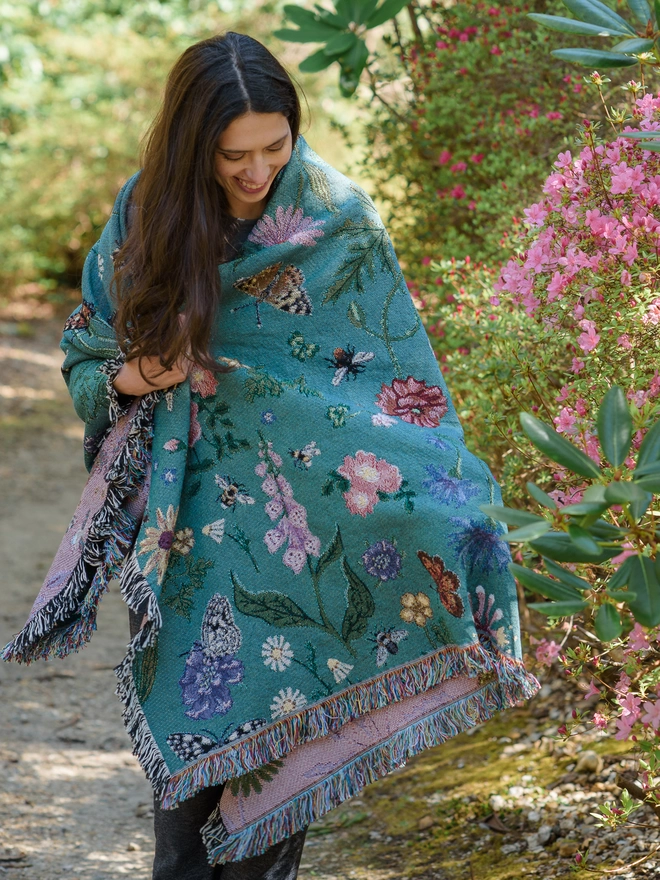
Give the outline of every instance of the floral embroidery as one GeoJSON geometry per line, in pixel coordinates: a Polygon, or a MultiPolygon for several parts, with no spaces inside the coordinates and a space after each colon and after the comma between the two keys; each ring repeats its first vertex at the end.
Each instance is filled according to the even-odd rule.
{"type": "Polygon", "coordinates": [[[505,627],[501,626],[496,629],[494,625],[502,619],[504,615],[502,610],[498,608],[494,610],[495,598],[493,594],[489,594],[486,605],[486,594],[483,586],[479,585],[475,591],[478,598],[478,607],[476,613],[473,614],[477,630],[484,634],[488,634],[499,649],[507,648],[509,641],[505,631],[505,627]]]}
{"type": "Polygon", "coordinates": [[[378,427],[384,427],[388,428],[396,423],[396,419],[390,416],[381,413],[371,415],[372,425],[378,427]]]}
{"type": "Polygon", "coordinates": [[[162,481],[167,485],[171,485],[177,483],[177,469],[174,467],[170,467],[164,469],[160,476],[162,481]]]}
{"type": "Polygon", "coordinates": [[[269,425],[274,424],[277,418],[272,410],[268,410],[262,412],[260,417],[261,421],[264,425],[269,425]]]}
{"type": "Polygon", "coordinates": [[[494,522],[490,524],[487,520],[479,521],[458,517],[451,517],[451,521],[459,530],[450,535],[450,541],[457,554],[458,558],[470,573],[477,568],[487,573],[495,569],[501,572],[506,570],[511,559],[508,544],[502,540],[502,536],[494,522]]]}
{"type": "Polygon", "coordinates": [[[90,319],[96,314],[96,308],[92,303],[83,299],[81,306],[66,320],[63,328],[64,332],[72,330],[85,330],[89,325],[90,319]]]}
{"type": "Polygon", "coordinates": [[[438,427],[442,418],[448,411],[448,406],[445,394],[439,386],[427,386],[425,380],[418,380],[410,376],[406,380],[394,379],[391,386],[383,384],[381,390],[376,399],[376,404],[385,414],[398,417],[406,422],[424,427],[438,427]]]}
{"type": "Polygon", "coordinates": [[[288,242],[294,245],[312,246],[316,245],[316,239],[322,237],[324,233],[319,227],[324,225],[325,221],[316,221],[311,217],[305,217],[301,208],[295,210],[291,204],[285,209],[281,206],[277,207],[274,219],[268,215],[264,215],[255,226],[248,237],[248,241],[268,247],[288,242]]]}
{"type": "Polygon", "coordinates": [[[198,394],[203,398],[212,397],[216,392],[218,381],[214,374],[210,371],[194,363],[188,375],[191,392],[198,394]]]}
{"type": "Polygon", "coordinates": [[[479,493],[479,488],[469,480],[463,480],[447,471],[442,466],[426,465],[425,469],[430,478],[423,481],[422,486],[428,490],[430,495],[441,503],[450,506],[460,506],[466,504],[468,500],[479,493]]]}
{"type": "Polygon", "coordinates": [[[290,645],[284,638],[283,635],[268,637],[262,646],[262,655],[265,665],[275,671],[282,672],[291,665],[291,661],[294,655],[290,645]]]}
{"type": "Polygon", "coordinates": [[[99,253],[97,253],[97,264],[99,277],[101,281],[103,281],[104,271],[104,260],[103,256],[99,253]]]}
{"type": "Polygon", "coordinates": [[[264,534],[264,541],[270,553],[275,553],[288,541],[288,545],[281,561],[297,575],[301,572],[306,563],[308,555],[320,556],[320,539],[311,533],[307,525],[307,512],[304,506],[295,501],[291,486],[279,470],[282,464],[281,456],[273,450],[271,441],[267,442],[262,438],[260,442],[259,457],[262,459],[255,469],[256,474],[264,478],[261,489],[271,500],[265,504],[265,510],[270,519],[274,521],[281,516],[278,525],[264,534]]]}
{"type": "Polygon", "coordinates": [[[174,531],[179,508],[175,509],[170,504],[165,515],[159,507],[156,512],[157,527],[147,527],[145,533],[146,537],[141,541],[139,554],[151,553],[143,570],[145,575],[157,569],[157,582],[161,584],[168,566],[170,553],[174,552],[184,556],[190,552],[194,545],[193,529],[186,528],[174,531]]]}
{"type": "Polygon", "coordinates": [[[190,409],[190,424],[188,440],[188,445],[191,449],[201,439],[202,431],[198,418],[199,410],[199,404],[195,402],[191,402],[190,409]]]}
{"type": "Polygon", "coordinates": [[[376,504],[379,500],[379,492],[386,493],[396,492],[402,486],[402,478],[398,467],[390,464],[384,459],[377,459],[375,454],[359,450],[354,457],[346,456],[342,465],[337,469],[337,473],[349,481],[350,489],[342,495],[350,512],[364,517],[373,511],[376,504]]]}
{"type": "Polygon", "coordinates": [[[402,608],[400,614],[401,619],[408,623],[414,622],[418,627],[424,627],[427,621],[433,617],[433,613],[430,605],[430,600],[428,596],[422,592],[415,594],[408,592],[401,596],[401,602],[402,608]]]}
{"type": "Polygon", "coordinates": [[[436,436],[427,437],[427,442],[442,451],[448,450],[449,446],[447,442],[436,436]]]}
{"type": "Polygon", "coordinates": [[[179,682],[183,704],[189,707],[185,714],[196,720],[207,720],[217,715],[225,715],[234,703],[228,686],[243,681],[244,669],[242,662],[233,656],[241,646],[242,635],[235,623],[229,601],[218,593],[209,600],[202,622],[201,640],[194,643],[187,659],[184,674],[179,682]]]}
{"type": "Polygon", "coordinates": [[[272,719],[279,718],[303,708],[307,703],[307,699],[297,688],[294,692],[290,686],[285,689],[281,689],[278,694],[273,698],[273,702],[270,706],[272,719]]]}
{"type": "Polygon", "coordinates": [[[385,540],[381,540],[370,546],[361,558],[364,566],[367,573],[378,578],[383,581],[393,580],[397,578],[401,570],[402,556],[396,549],[394,543],[385,540]]]}
{"type": "Polygon", "coordinates": [[[288,343],[291,348],[291,356],[302,362],[313,358],[320,349],[319,344],[310,343],[306,343],[303,334],[298,331],[294,331],[288,339],[288,343]]]}
{"type": "Polygon", "coordinates": [[[225,531],[225,519],[220,519],[204,526],[201,531],[204,535],[209,537],[217,543],[220,544],[223,539],[225,531]]]}
{"type": "Polygon", "coordinates": [[[346,425],[347,419],[351,408],[346,405],[341,404],[337,405],[333,405],[329,406],[326,412],[326,417],[331,421],[333,428],[338,428],[346,425]]]}
{"type": "Polygon", "coordinates": [[[178,438],[173,438],[163,443],[163,449],[169,452],[174,452],[178,451],[182,444],[178,438]]]}
{"type": "Polygon", "coordinates": [[[327,665],[337,683],[343,681],[354,667],[351,665],[334,658],[329,658],[327,661],[327,665]]]}

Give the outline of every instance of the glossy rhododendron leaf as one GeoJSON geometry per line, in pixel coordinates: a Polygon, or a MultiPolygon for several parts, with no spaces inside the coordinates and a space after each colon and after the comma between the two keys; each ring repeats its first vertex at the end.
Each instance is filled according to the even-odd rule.
{"type": "Polygon", "coordinates": [[[540,537],[549,531],[552,527],[550,523],[546,521],[542,521],[537,523],[532,523],[517,529],[502,536],[505,541],[512,543],[530,541],[540,537]]]}
{"type": "Polygon", "coordinates": [[[571,48],[552,50],[552,55],[562,60],[576,63],[589,67],[612,68],[635,66],[639,63],[635,57],[613,52],[598,50],[571,48]]]}
{"type": "Polygon", "coordinates": [[[660,468],[660,419],[653,424],[653,425],[646,433],[638,452],[637,465],[635,473],[641,473],[643,468],[657,462],[660,468]]]}
{"type": "Polygon", "coordinates": [[[531,496],[541,505],[549,509],[557,509],[558,506],[554,499],[548,494],[542,490],[532,482],[527,482],[526,487],[531,496]]]}
{"type": "Polygon", "coordinates": [[[629,32],[620,27],[616,28],[611,26],[598,25],[558,16],[534,13],[530,13],[528,17],[548,28],[562,32],[587,35],[606,36],[623,36],[629,32]]]}
{"type": "Polygon", "coordinates": [[[653,561],[647,557],[637,555],[630,557],[630,569],[629,586],[636,595],[634,599],[627,602],[636,620],[644,626],[652,627],[660,623],[660,586],[653,561]]]}
{"type": "Polygon", "coordinates": [[[634,28],[619,15],[608,6],[598,0],[563,0],[568,9],[582,20],[595,24],[607,26],[621,27],[624,32],[636,37],[636,32],[634,28]]]}
{"type": "Polygon", "coordinates": [[[520,527],[530,524],[537,524],[547,522],[543,518],[523,510],[493,505],[486,504],[479,505],[479,509],[488,516],[497,521],[505,523],[508,525],[520,527]]]}
{"type": "Polygon", "coordinates": [[[622,625],[619,613],[615,606],[608,602],[600,606],[595,617],[594,622],[596,634],[601,641],[607,642],[619,637],[622,631],[622,625]]]}
{"type": "Polygon", "coordinates": [[[581,590],[591,589],[591,584],[583,578],[581,578],[549,559],[544,557],[543,560],[546,570],[552,575],[563,583],[581,590]]]}
{"type": "Polygon", "coordinates": [[[652,22],[652,13],[647,0],[627,0],[627,3],[635,19],[641,27],[645,29],[650,20],[652,22]]]}
{"type": "Polygon", "coordinates": [[[379,8],[368,17],[366,23],[369,28],[376,27],[395,17],[397,13],[401,11],[407,4],[408,0],[385,0],[379,8]]]}
{"type": "Polygon", "coordinates": [[[582,476],[598,479],[601,475],[600,469],[592,459],[561,436],[553,429],[540,420],[528,413],[521,413],[520,420],[523,430],[533,444],[553,461],[582,476]]]}
{"type": "Polygon", "coordinates": [[[516,578],[533,592],[541,595],[547,598],[562,601],[583,601],[581,595],[575,589],[560,582],[539,574],[529,569],[514,563],[509,563],[509,569],[516,578]]]}
{"type": "Polygon", "coordinates": [[[588,604],[584,601],[576,601],[549,602],[545,603],[529,603],[528,607],[545,615],[551,617],[560,617],[571,616],[578,613],[583,610],[588,604]]]}
{"type": "Polygon", "coordinates": [[[615,385],[609,389],[602,402],[598,412],[597,421],[598,435],[601,447],[609,463],[614,467],[622,466],[628,455],[633,433],[632,419],[624,392],[620,387],[615,385]]]}

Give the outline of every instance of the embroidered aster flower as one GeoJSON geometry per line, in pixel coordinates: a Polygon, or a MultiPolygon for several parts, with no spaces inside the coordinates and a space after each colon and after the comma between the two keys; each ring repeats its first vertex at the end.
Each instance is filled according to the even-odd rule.
{"type": "Polygon", "coordinates": [[[427,620],[433,618],[433,613],[430,604],[430,600],[428,596],[422,592],[415,594],[407,592],[401,596],[401,604],[402,606],[400,614],[401,619],[408,623],[414,622],[417,626],[422,627],[426,625],[427,620]]]}
{"type": "Polygon", "coordinates": [[[291,661],[294,655],[289,643],[281,635],[268,637],[262,645],[262,655],[265,665],[275,671],[282,672],[291,665],[291,661]]]}
{"type": "Polygon", "coordinates": [[[157,527],[146,527],[145,537],[140,543],[139,554],[151,554],[143,570],[145,575],[156,569],[158,584],[162,583],[172,550],[186,556],[194,545],[193,529],[185,528],[175,532],[175,527],[178,511],[174,509],[173,505],[169,505],[165,515],[159,507],[156,512],[157,527]]]}
{"type": "Polygon", "coordinates": [[[494,569],[501,572],[506,570],[511,559],[509,546],[502,538],[497,526],[485,519],[477,521],[459,517],[451,517],[451,521],[456,529],[450,536],[450,541],[460,561],[471,574],[476,569],[488,573],[494,569]]]}
{"type": "Polygon", "coordinates": [[[173,484],[177,482],[177,469],[172,467],[164,469],[161,474],[161,479],[165,484],[169,485],[173,484]]]}
{"type": "Polygon", "coordinates": [[[410,376],[406,380],[394,379],[391,386],[382,385],[381,390],[376,399],[376,405],[387,415],[400,417],[403,421],[425,427],[438,427],[442,418],[448,411],[448,404],[443,390],[438,386],[427,386],[425,380],[418,380],[410,376]]]}
{"type": "Polygon", "coordinates": [[[479,490],[475,484],[468,480],[463,480],[455,476],[451,476],[442,466],[426,465],[425,469],[430,478],[422,482],[424,488],[428,489],[430,495],[443,504],[454,506],[458,506],[466,504],[468,500],[478,494],[479,490]]]}
{"type": "Polygon", "coordinates": [[[294,209],[292,204],[285,209],[278,205],[274,218],[264,215],[255,226],[248,237],[249,241],[268,247],[288,242],[295,245],[314,246],[317,238],[323,237],[324,232],[318,228],[326,222],[321,220],[316,221],[312,218],[304,216],[302,209],[294,209]]]}
{"type": "Polygon", "coordinates": [[[262,412],[260,417],[263,424],[268,425],[273,424],[277,418],[272,410],[268,410],[262,412]]]}
{"type": "Polygon", "coordinates": [[[202,435],[202,430],[198,418],[199,406],[196,402],[191,402],[190,411],[190,424],[188,440],[188,446],[192,448],[199,440],[202,435]]]}
{"type": "Polygon", "coordinates": [[[337,683],[343,681],[354,667],[335,658],[329,658],[327,661],[327,665],[337,683]]]}
{"type": "Polygon", "coordinates": [[[179,681],[182,701],[188,708],[185,714],[195,720],[207,720],[217,715],[225,715],[234,703],[228,686],[243,681],[244,668],[242,662],[232,655],[214,656],[197,642],[187,658],[184,674],[179,681]]]}
{"type": "Polygon", "coordinates": [[[214,373],[196,364],[194,364],[188,374],[191,392],[199,394],[203,398],[211,397],[215,394],[218,383],[214,373]]]}
{"type": "Polygon", "coordinates": [[[307,698],[297,688],[294,692],[291,687],[287,687],[286,690],[282,689],[278,692],[280,693],[273,698],[273,702],[270,706],[271,716],[273,719],[287,715],[304,707],[307,703],[307,698]]]}
{"type": "Polygon", "coordinates": [[[402,558],[393,543],[385,540],[381,540],[370,546],[362,556],[362,561],[367,573],[378,578],[383,582],[396,579],[400,573],[402,558]]]}

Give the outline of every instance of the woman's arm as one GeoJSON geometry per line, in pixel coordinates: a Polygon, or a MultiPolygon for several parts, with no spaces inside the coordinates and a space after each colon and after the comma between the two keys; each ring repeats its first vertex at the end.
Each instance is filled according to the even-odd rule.
{"type": "Polygon", "coordinates": [[[186,380],[188,362],[184,359],[178,362],[170,370],[164,370],[158,357],[142,357],[125,362],[114,378],[114,387],[119,394],[134,396],[140,396],[156,390],[170,387],[186,380]]]}

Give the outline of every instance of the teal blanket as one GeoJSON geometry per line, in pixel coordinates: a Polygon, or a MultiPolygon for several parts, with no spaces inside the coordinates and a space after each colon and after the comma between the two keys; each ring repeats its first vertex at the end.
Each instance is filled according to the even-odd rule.
{"type": "MultiPolygon", "coordinates": [[[[137,755],[167,807],[208,785],[245,776],[244,794],[278,778],[282,759],[303,744],[337,734],[343,726],[381,708],[404,702],[460,676],[474,680],[470,693],[416,722],[415,736],[393,728],[378,748],[320,778],[314,799],[302,788],[260,822],[258,843],[252,827],[231,839],[219,832],[220,816],[208,833],[213,861],[252,855],[360,789],[369,776],[393,770],[393,761],[435,744],[534,693],[536,682],[522,667],[515,585],[507,567],[511,557],[500,526],[478,508],[501,500],[488,467],[467,450],[456,413],[385,230],[368,195],[321,160],[300,137],[292,157],[278,177],[269,205],[236,260],[220,266],[222,294],[212,338],[212,354],[233,370],[216,375],[194,366],[186,383],[139,401],[132,450],[107,478],[123,492],[123,512],[150,476],[146,509],[131,551],[123,557],[122,594],[145,621],[118,670],[120,694],[137,755]]],[[[120,192],[111,219],[86,261],[82,305],[66,322],[64,373],[77,410],[86,423],[86,455],[90,466],[106,433],[127,408],[111,386],[122,359],[112,329],[112,257],[124,236],[133,177],[120,192]]],[[[50,634],[43,618],[38,640],[13,652],[13,659],[66,651],[87,639],[94,622],[76,623],[75,609],[50,634]]]]}

